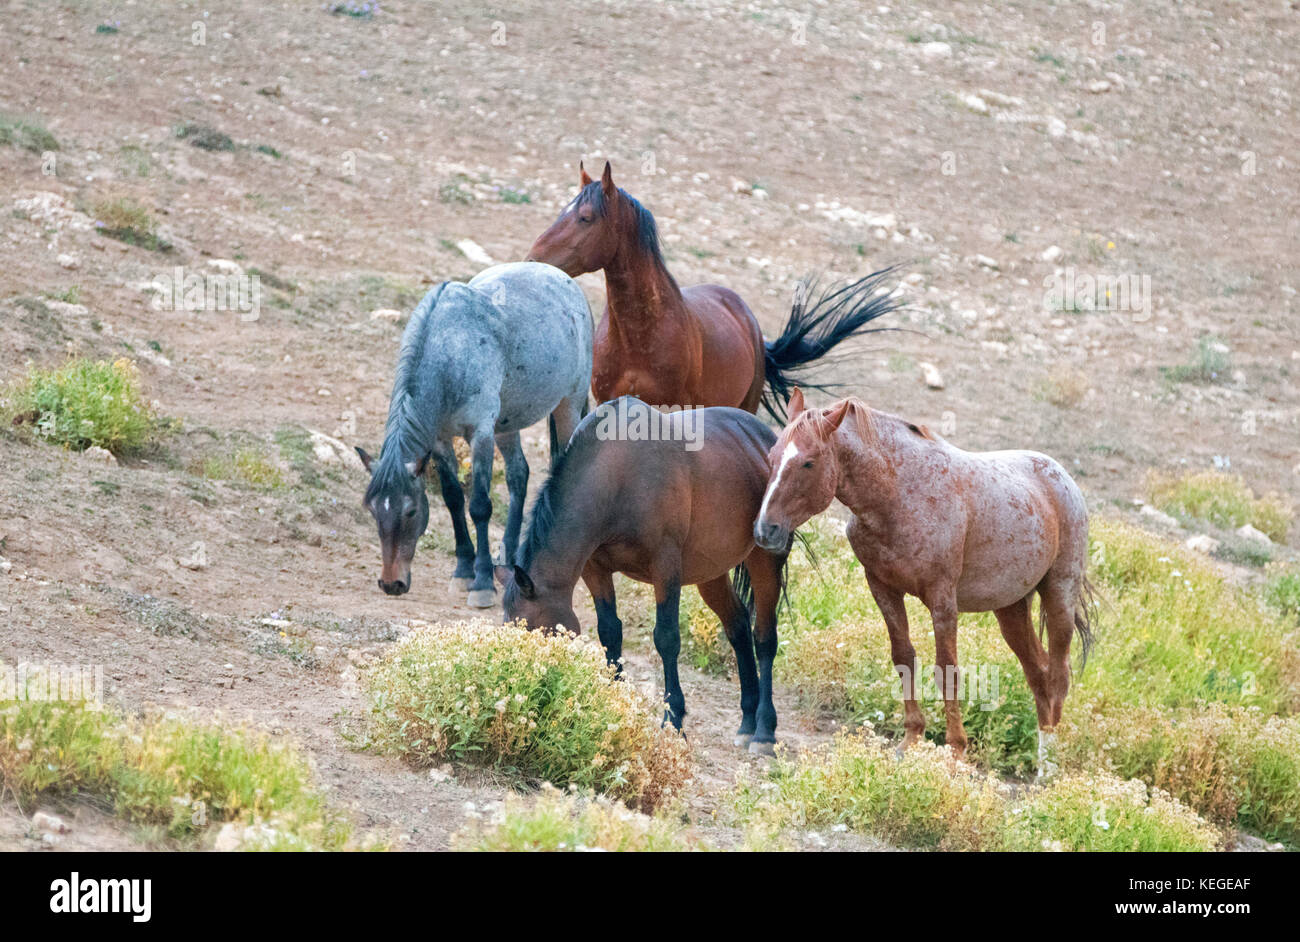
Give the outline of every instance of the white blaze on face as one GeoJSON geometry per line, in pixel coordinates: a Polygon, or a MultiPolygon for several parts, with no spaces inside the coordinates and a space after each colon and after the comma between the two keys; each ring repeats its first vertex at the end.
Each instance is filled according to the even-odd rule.
{"type": "Polygon", "coordinates": [[[798,455],[797,446],[791,441],[787,445],[782,454],[778,469],[764,496],[758,519],[760,526],[766,522],[766,513],[772,496],[778,487],[783,473],[788,463],[798,455]]]}

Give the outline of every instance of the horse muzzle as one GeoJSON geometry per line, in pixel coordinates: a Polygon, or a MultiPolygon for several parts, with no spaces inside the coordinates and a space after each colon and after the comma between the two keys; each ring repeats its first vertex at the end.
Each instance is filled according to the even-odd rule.
{"type": "Polygon", "coordinates": [[[779,551],[784,549],[789,541],[789,534],[786,528],[778,524],[760,520],[755,523],[753,531],[754,541],[759,547],[769,551],[779,551]]]}
{"type": "Polygon", "coordinates": [[[399,596],[409,591],[410,585],[410,579],[409,574],[405,580],[400,579],[392,581],[386,581],[381,578],[378,582],[379,587],[387,594],[391,596],[399,596]]]}

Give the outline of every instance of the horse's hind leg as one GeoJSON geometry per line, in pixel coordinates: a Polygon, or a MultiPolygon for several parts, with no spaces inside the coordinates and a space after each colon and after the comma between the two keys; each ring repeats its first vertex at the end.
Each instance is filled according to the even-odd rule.
{"type": "Polygon", "coordinates": [[[462,591],[468,591],[474,574],[474,548],[465,519],[464,493],[461,485],[454,451],[450,447],[441,446],[434,451],[435,464],[439,478],[442,497],[452,520],[455,542],[455,553],[457,561],[453,577],[453,587],[462,591]]]}
{"type": "Polygon", "coordinates": [[[742,720],[736,735],[735,744],[742,747],[748,747],[756,729],[756,710],[759,698],[758,680],[749,614],[726,575],[708,582],[700,584],[698,589],[702,599],[719,618],[736,657],[741,693],[742,720]]]}
{"type": "Polygon", "coordinates": [[[562,400],[551,413],[549,425],[551,433],[550,452],[550,462],[552,469],[557,459],[567,445],[581,418],[586,405],[586,389],[562,400]]]}
{"type": "Polygon", "coordinates": [[[905,734],[901,749],[905,749],[923,736],[925,727],[925,718],[917,703],[916,696],[916,673],[918,666],[915,650],[911,641],[903,593],[895,591],[874,580],[867,573],[867,581],[874,599],[884,618],[890,639],[892,661],[900,677],[904,707],[904,724],[905,734]]]}
{"type": "Polygon", "coordinates": [[[474,565],[474,578],[468,594],[468,603],[471,607],[490,608],[495,604],[496,598],[490,549],[489,526],[492,510],[490,491],[495,447],[494,431],[495,415],[485,422],[473,433],[470,444],[472,457],[470,514],[475,526],[476,550],[474,565]]]}
{"type": "Polygon", "coordinates": [[[514,566],[526,496],[529,467],[521,445],[519,433],[514,432],[497,437],[496,442],[503,455],[506,467],[506,478],[510,502],[504,536],[505,566],[514,566]]]}
{"type": "Polygon", "coordinates": [[[1004,638],[1021,663],[1036,704],[1039,729],[1051,726],[1050,696],[1047,681],[1046,654],[1034,631],[1030,610],[1031,595],[1011,605],[994,611],[1004,638]]]}
{"type": "Polygon", "coordinates": [[[1061,578],[1050,573],[1040,588],[1040,603],[1043,609],[1048,640],[1047,663],[1047,685],[1050,707],[1048,722],[1044,727],[1045,731],[1052,732],[1060,721],[1063,705],[1069,686],[1069,650],[1075,626],[1074,609],[1078,593],[1077,582],[1072,578],[1061,578]]]}

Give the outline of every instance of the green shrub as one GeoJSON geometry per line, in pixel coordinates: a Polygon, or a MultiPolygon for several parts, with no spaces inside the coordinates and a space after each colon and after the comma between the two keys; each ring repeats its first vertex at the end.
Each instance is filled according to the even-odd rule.
{"type": "Polygon", "coordinates": [[[1268,604],[1283,615],[1300,618],[1300,572],[1280,570],[1270,576],[1264,590],[1264,595],[1268,604]]]}
{"type": "Polygon", "coordinates": [[[79,798],[107,804],[118,816],[136,824],[159,827],[175,839],[198,840],[215,824],[234,822],[260,828],[262,846],[302,849],[340,849],[349,845],[351,830],[346,821],[328,808],[312,785],[309,763],[296,749],[256,732],[195,724],[176,718],[139,719],[77,703],[17,700],[0,707],[0,778],[4,791],[25,802],[44,797],[79,798]]]}
{"type": "Polygon", "coordinates": [[[737,821],[758,829],[842,827],[878,836],[899,846],[947,850],[1068,850],[1207,851],[1217,849],[1218,837],[1216,830],[1172,797],[1136,781],[1125,782],[1106,773],[1064,776],[1047,784],[1023,787],[1017,794],[994,777],[952,759],[947,750],[919,742],[900,757],[875,736],[843,734],[829,746],[778,759],[758,782],[742,778],[730,798],[737,821]]]}
{"type": "Polygon", "coordinates": [[[98,230],[105,236],[153,251],[168,252],[172,247],[170,243],[159,236],[157,222],[147,208],[132,198],[124,196],[101,200],[92,207],[98,230]]]}
{"type": "Polygon", "coordinates": [[[522,778],[599,791],[651,811],[687,779],[688,751],[680,734],[661,727],[662,708],[649,702],[630,683],[616,682],[599,646],[586,637],[543,633],[480,621],[438,624],[413,632],[367,673],[366,686],[370,700],[371,744],[421,765],[447,758],[485,765],[522,778]]]}
{"type": "Polygon", "coordinates": [[[1269,494],[1259,499],[1240,476],[1214,471],[1197,472],[1183,475],[1169,475],[1153,470],[1147,476],[1146,489],[1148,500],[1164,512],[1205,521],[1222,528],[1233,529],[1249,524],[1260,530],[1277,542],[1285,542],[1290,524],[1294,517],[1294,506],[1281,494],[1269,494]]]}
{"type": "Polygon", "coordinates": [[[453,850],[485,852],[560,851],[674,852],[708,850],[710,846],[671,822],[630,810],[623,804],[600,797],[590,798],[567,795],[546,784],[532,800],[512,795],[496,810],[485,816],[476,813],[471,820],[453,839],[453,850]]]}
{"type": "Polygon", "coordinates": [[[279,466],[255,448],[240,448],[228,455],[207,458],[203,461],[201,469],[203,477],[218,480],[238,482],[256,487],[277,488],[284,485],[284,476],[279,466]]]}
{"type": "Polygon", "coordinates": [[[1222,349],[1223,345],[1216,337],[1207,337],[1200,338],[1195,352],[1188,363],[1160,369],[1164,376],[1172,382],[1186,382],[1200,384],[1220,383],[1226,381],[1231,365],[1229,353],[1222,349]]]}
{"type": "Polygon", "coordinates": [[[38,434],[51,442],[78,450],[93,446],[103,447],[118,455],[139,449],[147,442],[156,425],[154,414],[141,393],[138,370],[131,361],[122,358],[112,362],[75,359],[54,370],[32,369],[10,394],[17,415],[28,414],[38,434]]]}
{"type": "Polygon", "coordinates": [[[58,141],[44,126],[33,120],[0,113],[0,145],[11,145],[36,153],[60,150],[58,141]]]}

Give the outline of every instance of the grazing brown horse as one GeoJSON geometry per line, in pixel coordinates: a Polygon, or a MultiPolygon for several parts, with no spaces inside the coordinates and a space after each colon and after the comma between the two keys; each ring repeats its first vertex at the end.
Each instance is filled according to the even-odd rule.
{"type": "Polygon", "coordinates": [[[904,419],[867,408],[858,398],[845,399],[824,410],[806,409],[801,391],[795,390],[789,402],[792,419],[769,453],[771,477],[753,530],[758,546],[787,546],[792,530],[839,499],[854,514],[846,532],[889,630],[892,658],[902,680],[905,712],[904,749],[924,733],[924,717],[915,700],[916,655],[909,636],[904,595],[918,596],[931,613],[936,643],[936,677],[945,700],[946,741],[960,757],[967,743],[956,693],[958,612],[994,611],[1005,639],[1022,664],[1038,710],[1040,776],[1069,685],[1069,650],[1072,632],[1078,631],[1085,659],[1092,639],[1088,609],[1090,589],[1085,576],[1088,537],[1086,504],[1076,484],[1055,460],[1033,451],[964,452],[904,419]],[[1029,606],[1036,591],[1049,644],[1045,652],[1033,628],[1029,606]]]}
{"type": "Polygon", "coordinates": [[[579,632],[572,596],[580,576],[594,597],[599,638],[612,665],[621,660],[622,628],[615,606],[613,574],[621,572],[654,586],[656,603],[654,642],[664,665],[666,720],[680,730],[686,707],[678,676],[680,594],[683,585],[697,585],[702,599],[718,616],[736,655],[741,691],[742,718],[736,742],[754,752],[772,752],[777,719],[772,700],[772,662],[777,649],[776,612],[781,597],[788,546],[756,549],[751,528],[767,483],[767,453],[776,435],[753,415],[730,407],[663,413],[634,398],[625,397],[599,407],[581,422],[534,504],[527,533],[513,569],[498,567],[506,620],[523,619],[529,628],[562,627],[579,632]],[[734,585],[727,574],[738,566],[734,585]],[[751,641],[751,609],[756,618],[751,641]]]}
{"type": "Polygon", "coordinates": [[[714,284],[680,289],[665,264],[653,215],[635,199],[614,184],[608,161],[600,181],[594,181],[580,168],[581,192],[532,246],[527,259],[552,264],[572,276],[604,269],[608,304],[595,336],[592,388],[598,403],[631,394],[651,404],[681,407],[731,406],[755,413],[761,403],[778,421],[796,372],[819,359],[848,337],[870,332],[864,325],[897,307],[895,299],[881,288],[888,269],[826,292],[809,303],[810,285],[802,285],[786,326],[777,340],[766,342],[754,314],[734,291],[714,284]]]}

